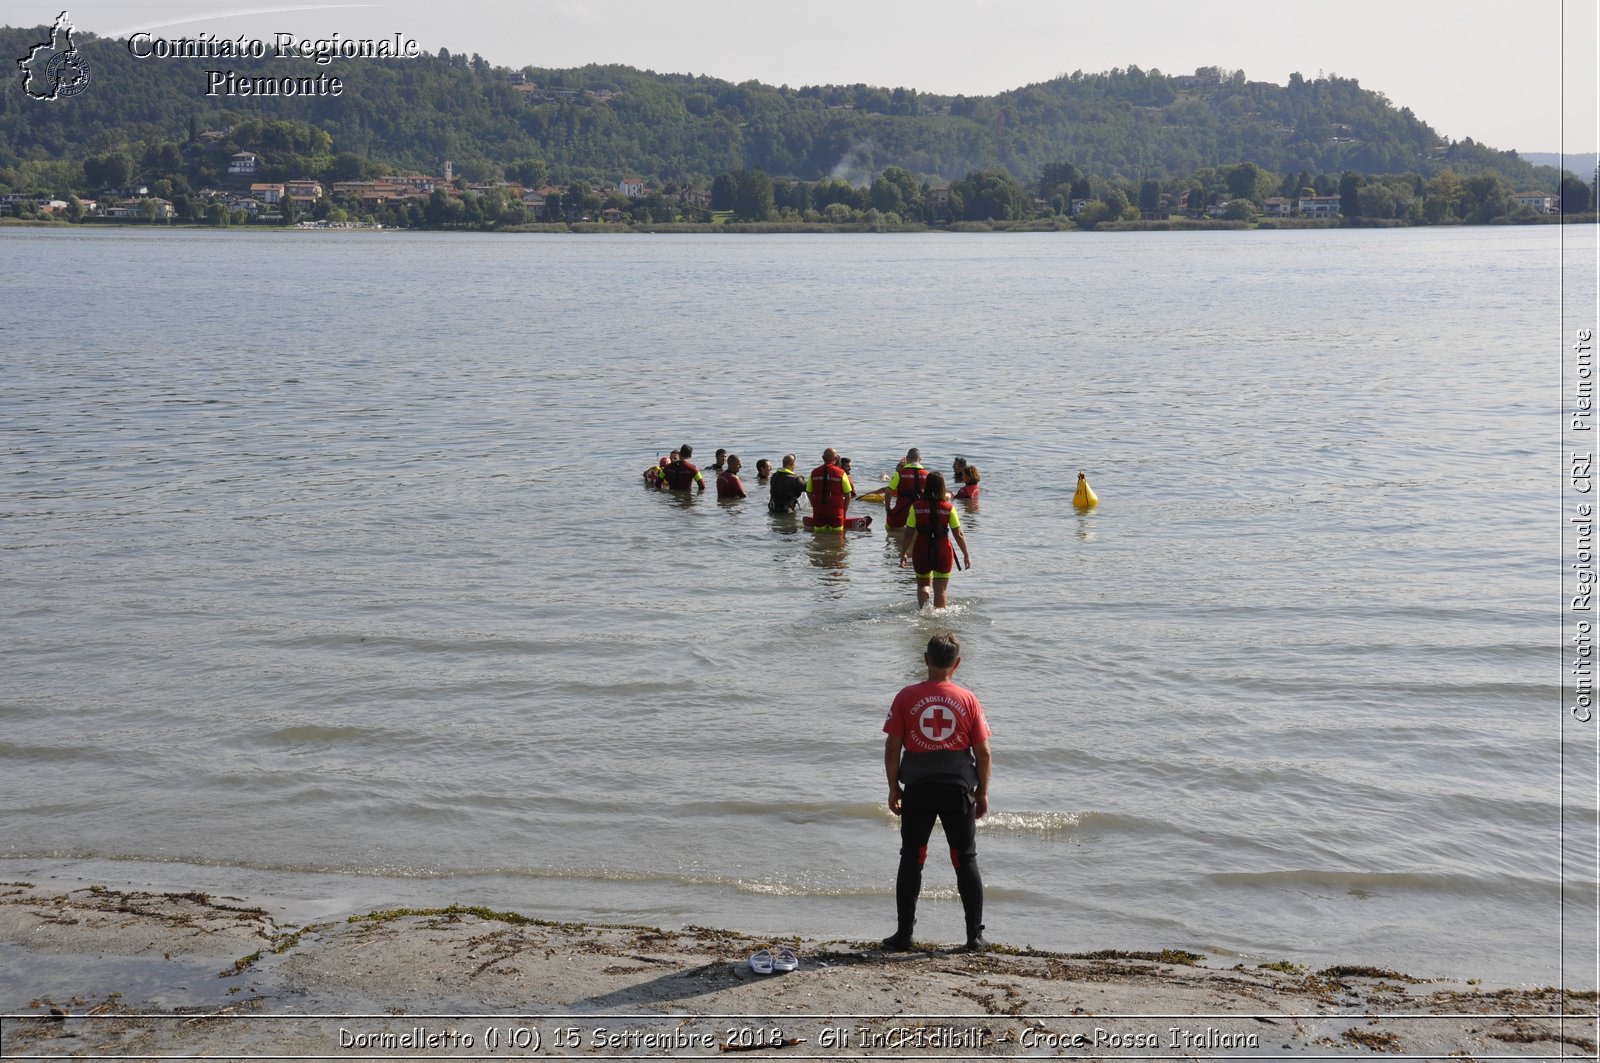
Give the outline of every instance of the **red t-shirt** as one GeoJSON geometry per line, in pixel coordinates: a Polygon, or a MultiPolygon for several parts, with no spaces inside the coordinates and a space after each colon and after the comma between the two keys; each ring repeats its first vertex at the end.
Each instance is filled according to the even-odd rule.
{"type": "Polygon", "coordinates": [[[739,477],[731,471],[724,471],[718,477],[716,483],[718,497],[746,497],[746,492],[739,477]]]}
{"type": "Polygon", "coordinates": [[[978,699],[968,690],[948,680],[922,682],[905,687],[895,697],[883,727],[883,733],[900,738],[906,751],[913,754],[965,750],[978,743],[988,741],[991,734],[978,699]]]}

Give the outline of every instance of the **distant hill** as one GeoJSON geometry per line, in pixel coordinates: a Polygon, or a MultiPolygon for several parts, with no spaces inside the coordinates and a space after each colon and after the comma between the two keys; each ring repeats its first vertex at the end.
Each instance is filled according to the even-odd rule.
{"type": "MultiPolygon", "coordinates": [[[[610,66],[508,69],[447,52],[404,60],[339,59],[324,67],[299,59],[133,59],[125,43],[80,32],[75,41],[92,70],[92,84],[71,99],[43,102],[26,99],[15,76],[0,94],[0,169],[29,160],[82,160],[88,153],[122,151],[134,158],[165,145],[197,152],[203,131],[226,133],[247,120],[287,119],[325,132],[332,143],[280,147],[276,161],[321,174],[341,152],[375,166],[437,173],[446,157],[467,177],[502,176],[510,167],[559,179],[635,176],[678,182],[748,167],[797,178],[860,177],[893,165],[938,182],[997,167],[1030,181],[1050,162],[1069,161],[1088,175],[1181,180],[1203,169],[1248,161],[1279,174],[1495,172],[1519,188],[1555,189],[1560,174],[1468,140],[1448,143],[1414,113],[1348,78],[1291,76],[1287,86],[1248,80],[1242,72],[1208,68],[1177,77],[1133,67],[1064,77],[985,97],[947,96],[862,85],[791,88],[610,66]],[[345,85],[342,97],[206,97],[205,69],[230,68],[242,76],[339,76],[345,85]]],[[[2,28],[0,56],[23,55],[50,27],[2,28]]],[[[272,145],[246,144],[272,158],[272,145]]]]}
{"type": "Polygon", "coordinates": [[[1555,152],[1520,152],[1520,157],[1537,167],[1546,166],[1568,171],[1590,183],[1594,180],[1597,166],[1600,166],[1600,153],[1570,154],[1563,155],[1555,152]]]}

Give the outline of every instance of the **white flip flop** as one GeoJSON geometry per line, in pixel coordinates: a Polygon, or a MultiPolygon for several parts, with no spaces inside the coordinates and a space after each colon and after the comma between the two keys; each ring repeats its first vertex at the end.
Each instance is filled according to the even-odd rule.
{"type": "Polygon", "coordinates": [[[772,959],[772,967],[775,972],[784,973],[796,970],[799,965],[799,959],[795,952],[788,948],[781,948],[772,959]]]}
{"type": "Polygon", "coordinates": [[[763,948],[752,955],[749,961],[751,969],[755,974],[768,975],[773,974],[774,966],[774,957],[770,949],[763,948]]]}

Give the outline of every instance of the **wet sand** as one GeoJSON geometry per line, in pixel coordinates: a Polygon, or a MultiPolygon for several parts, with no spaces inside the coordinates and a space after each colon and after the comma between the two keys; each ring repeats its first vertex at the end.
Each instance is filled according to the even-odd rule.
{"type": "Polygon", "coordinates": [[[1225,968],[1188,953],[1063,954],[1004,947],[973,955],[928,942],[909,953],[884,953],[873,942],[757,939],[730,930],[556,923],[514,913],[465,908],[369,912],[303,925],[281,925],[269,902],[201,893],[150,892],[83,884],[11,882],[0,887],[0,1054],[9,1059],[80,1055],[126,1058],[476,1058],[780,1055],[786,1058],[964,1058],[1061,1055],[1080,1059],[1341,1056],[1592,1058],[1596,1051],[1596,994],[1421,980],[1356,965],[1309,972],[1289,964],[1225,968]],[[748,957],[762,946],[793,948],[801,959],[794,972],[764,975],[752,971],[748,957]]]}

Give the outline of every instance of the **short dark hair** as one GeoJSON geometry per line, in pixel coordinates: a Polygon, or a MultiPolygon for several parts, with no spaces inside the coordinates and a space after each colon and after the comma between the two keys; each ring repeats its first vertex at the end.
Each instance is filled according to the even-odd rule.
{"type": "Polygon", "coordinates": [[[689,459],[692,454],[692,448],[690,444],[684,443],[679,449],[680,456],[684,459],[689,459]]]}
{"type": "Polygon", "coordinates": [[[960,642],[955,634],[946,632],[932,636],[927,645],[926,653],[927,663],[934,667],[943,669],[952,667],[960,657],[960,642]]]}

